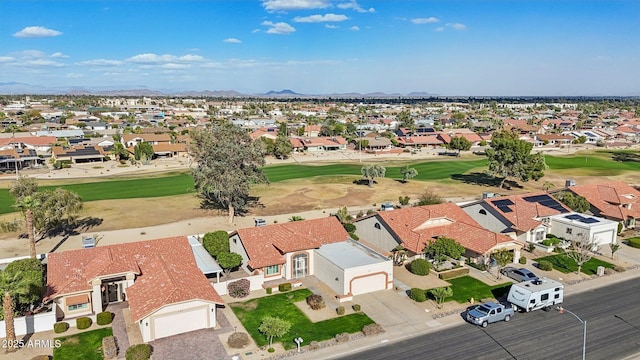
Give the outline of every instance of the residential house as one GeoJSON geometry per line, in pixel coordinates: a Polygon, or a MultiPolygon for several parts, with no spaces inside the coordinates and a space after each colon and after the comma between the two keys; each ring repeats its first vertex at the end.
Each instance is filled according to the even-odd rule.
{"type": "Polygon", "coordinates": [[[335,216],[330,217],[239,229],[230,234],[230,252],[239,253],[243,258],[242,266],[247,272],[264,276],[265,280],[294,279],[314,275],[336,292],[339,297],[346,298],[368,292],[392,288],[393,278],[393,266],[390,259],[363,245],[349,239],[349,235],[335,216]]]}
{"type": "Polygon", "coordinates": [[[56,161],[69,161],[72,163],[79,163],[100,161],[104,161],[106,153],[102,147],[95,145],[77,145],[69,147],[55,146],[51,150],[52,158],[56,161]]]}
{"type": "Polygon", "coordinates": [[[301,139],[304,146],[304,150],[309,152],[330,151],[346,150],[347,146],[347,142],[344,138],[340,136],[334,137],[329,137],[307,138],[301,139]]]}
{"type": "Polygon", "coordinates": [[[590,215],[572,212],[568,214],[560,214],[551,216],[549,224],[549,233],[553,234],[559,237],[569,240],[585,242],[592,242],[596,245],[601,246],[613,243],[617,243],[617,232],[618,222],[590,215]]]}
{"type": "Polygon", "coordinates": [[[539,134],[534,137],[538,142],[542,142],[545,145],[556,145],[558,146],[563,145],[567,145],[571,144],[574,139],[572,136],[559,134],[539,134]]]}
{"type": "Polygon", "coordinates": [[[591,212],[597,216],[622,223],[625,228],[631,229],[636,228],[637,223],[640,218],[640,191],[625,183],[620,181],[570,186],[566,189],[577,195],[584,197],[591,205],[591,212]]]}
{"type": "Polygon", "coordinates": [[[466,250],[464,256],[475,262],[483,262],[496,250],[504,248],[514,252],[514,260],[519,259],[521,247],[521,243],[508,236],[485,229],[457,205],[453,203],[397,209],[393,211],[383,211],[355,220],[356,232],[362,243],[388,255],[399,245],[408,251],[408,257],[421,257],[426,246],[440,237],[445,237],[453,239],[462,245],[466,250]]]}
{"type": "Polygon", "coordinates": [[[150,143],[151,145],[166,144],[171,144],[171,136],[167,133],[162,134],[126,134],[122,135],[122,141],[125,147],[134,147],[138,144],[144,142],[150,143]]]}
{"type": "Polygon", "coordinates": [[[61,252],[56,252],[48,254],[47,277],[47,288],[44,301],[56,303],[58,320],[67,320],[82,316],[93,316],[107,309],[109,304],[128,301],[133,321],[140,328],[144,342],[187,332],[216,326],[216,308],[224,303],[221,298],[196,264],[192,248],[185,236],[143,241],[61,252]]]}

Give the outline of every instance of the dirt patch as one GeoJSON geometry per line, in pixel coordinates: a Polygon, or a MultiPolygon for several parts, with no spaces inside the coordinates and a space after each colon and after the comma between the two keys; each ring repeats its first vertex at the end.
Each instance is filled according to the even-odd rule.
{"type": "Polygon", "coordinates": [[[244,310],[247,311],[251,311],[256,309],[258,305],[258,300],[253,300],[255,301],[250,301],[241,303],[237,303],[233,304],[233,306],[244,310]]]}
{"type": "Polygon", "coordinates": [[[338,315],[335,309],[326,305],[323,309],[315,310],[311,309],[309,305],[304,301],[303,301],[293,303],[314,323],[317,322],[331,319],[349,314],[354,313],[353,309],[349,306],[344,306],[345,310],[345,315],[338,315]]]}

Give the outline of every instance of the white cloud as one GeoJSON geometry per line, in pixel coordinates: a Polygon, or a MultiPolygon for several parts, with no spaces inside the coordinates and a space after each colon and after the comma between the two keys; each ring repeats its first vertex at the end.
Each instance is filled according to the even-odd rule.
{"type": "Polygon", "coordinates": [[[465,30],[466,28],[467,27],[463,24],[459,23],[447,23],[446,26],[450,27],[456,30],[465,30]]]}
{"type": "Polygon", "coordinates": [[[64,54],[60,52],[56,52],[50,55],[52,56],[50,57],[55,58],[68,58],[69,56],[64,54]]]}
{"type": "Polygon", "coordinates": [[[123,62],[118,60],[99,59],[95,59],[93,60],[85,61],[78,63],[79,65],[100,66],[119,66],[123,64],[123,62]]]}
{"type": "Polygon", "coordinates": [[[16,59],[12,57],[0,56],[0,63],[7,63],[15,61],[16,59]]]}
{"type": "Polygon", "coordinates": [[[302,10],[325,8],[332,6],[330,0],[263,0],[263,5],[266,11],[272,11],[302,10]]]}
{"type": "Polygon", "coordinates": [[[332,22],[339,22],[344,21],[349,19],[346,15],[329,13],[328,14],[322,15],[317,14],[304,17],[296,17],[292,20],[295,22],[304,23],[332,22]]]}
{"type": "Polygon", "coordinates": [[[160,66],[161,68],[166,69],[185,69],[190,67],[191,66],[187,64],[173,63],[168,63],[160,66]]]}
{"type": "Polygon", "coordinates": [[[266,33],[271,34],[288,34],[292,33],[296,31],[292,26],[284,22],[282,22],[274,23],[270,21],[265,21],[260,24],[264,26],[269,26],[270,28],[266,30],[266,33]]]}
{"type": "Polygon", "coordinates": [[[242,41],[236,38],[227,38],[223,40],[223,42],[230,43],[241,43],[242,41]]]}
{"type": "Polygon", "coordinates": [[[261,29],[254,29],[253,28],[252,33],[257,33],[261,31],[261,29]]]}
{"type": "Polygon", "coordinates": [[[368,12],[373,14],[376,10],[372,7],[368,9],[364,9],[358,4],[356,0],[351,0],[350,2],[342,3],[338,4],[337,7],[341,9],[352,9],[355,11],[362,13],[368,12]]]}
{"type": "Polygon", "coordinates": [[[16,53],[17,56],[21,58],[43,58],[47,56],[44,52],[37,50],[24,50],[16,53]]]}
{"type": "Polygon", "coordinates": [[[23,38],[32,38],[49,37],[53,37],[57,36],[62,35],[62,32],[50,29],[40,26],[29,26],[31,27],[26,27],[20,31],[13,34],[14,37],[23,38]]]}
{"type": "Polygon", "coordinates": [[[331,24],[325,24],[325,28],[331,29],[335,29],[339,28],[339,26],[331,24]]]}
{"type": "Polygon", "coordinates": [[[358,31],[361,29],[357,26],[353,26],[349,28],[350,30],[354,31],[358,31]]]}
{"type": "Polygon", "coordinates": [[[32,60],[28,60],[23,64],[29,66],[48,67],[62,67],[65,65],[62,63],[45,59],[36,59],[32,60]]]}
{"type": "Polygon", "coordinates": [[[205,60],[202,56],[190,54],[179,57],[174,55],[169,54],[159,55],[151,53],[145,53],[136,55],[125,60],[125,61],[133,63],[142,64],[152,65],[157,64],[164,64],[174,62],[197,62],[205,60]]]}
{"type": "Polygon", "coordinates": [[[430,17],[426,18],[415,18],[411,19],[411,22],[415,24],[419,24],[436,23],[440,21],[438,18],[434,17],[430,17]]]}
{"type": "Polygon", "coordinates": [[[444,27],[438,27],[434,30],[437,32],[442,32],[444,31],[444,27]]]}
{"type": "Polygon", "coordinates": [[[67,76],[65,77],[75,79],[77,78],[81,78],[85,76],[83,74],[75,73],[69,73],[65,75],[67,76]]]}

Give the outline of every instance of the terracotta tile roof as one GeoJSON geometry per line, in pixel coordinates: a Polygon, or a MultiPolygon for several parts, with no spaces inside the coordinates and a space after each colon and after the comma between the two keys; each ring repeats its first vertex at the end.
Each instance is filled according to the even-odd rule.
{"type": "Polygon", "coordinates": [[[49,254],[48,259],[47,293],[45,297],[47,301],[59,296],[75,292],[91,290],[90,280],[103,276],[131,273],[137,275],[133,285],[127,288],[126,292],[133,318],[137,321],[168,304],[196,299],[223,304],[223,301],[197,266],[189,243],[185,236],[97,247],[89,249],[75,250],[49,254]]]}
{"type": "Polygon", "coordinates": [[[43,136],[39,137],[33,136],[28,137],[8,138],[0,138],[0,147],[8,144],[17,143],[22,143],[33,146],[42,146],[55,144],[57,142],[57,138],[53,136],[43,136]]]}
{"type": "Polygon", "coordinates": [[[639,191],[625,183],[621,182],[610,182],[572,186],[568,188],[572,192],[583,197],[604,216],[622,221],[630,217],[635,218],[640,218],[640,191],[639,191]]]}
{"type": "Polygon", "coordinates": [[[171,140],[170,134],[166,133],[161,134],[157,134],[153,133],[154,134],[123,134],[122,137],[124,143],[127,143],[133,140],[137,139],[141,139],[145,142],[170,142],[171,140]]]}
{"type": "Polygon", "coordinates": [[[438,237],[442,236],[454,239],[467,249],[480,254],[485,254],[498,244],[502,243],[515,242],[510,237],[492,232],[483,228],[457,205],[452,202],[443,204],[415,207],[382,212],[378,212],[376,216],[383,221],[402,242],[402,246],[415,253],[421,253],[426,245],[438,237]]]}
{"type": "Polygon", "coordinates": [[[152,146],[154,153],[171,152],[186,152],[186,144],[180,143],[175,144],[167,143],[160,143],[152,146]]]}
{"type": "Polygon", "coordinates": [[[525,232],[533,229],[540,225],[542,221],[534,219],[572,211],[565,206],[560,201],[556,201],[562,211],[543,205],[538,202],[528,201],[523,198],[542,196],[552,196],[544,192],[537,192],[535,193],[530,193],[498,197],[483,200],[491,207],[512,223],[512,228],[525,232]],[[510,211],[505,212],[496,203],[502,200],[509,200],[514,203],[508,206],[510,211]]]}
{"type": "Polygon", "coordinates": [[[239,229],[234,232],[238,234],[249,258],[248,264],[253,270],[273,265],[285,264],[284,254],[297,251],[318,248],[322,245],[332,243],[345,241],[350,237],[336,217],[332,216],[324,218],[291,222],[251,228],[239,229]]]}
{"type": "Polygon", "coordinates": [[[443,143],[436,135],[429,135],[427,136],[420,136],[402,137],[398,137],[397,140],[399,144],[410,145],[438,145],[443,143]]]}

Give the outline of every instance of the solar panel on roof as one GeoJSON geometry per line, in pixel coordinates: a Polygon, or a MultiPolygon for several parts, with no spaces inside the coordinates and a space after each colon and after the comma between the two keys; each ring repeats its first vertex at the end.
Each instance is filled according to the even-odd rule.
{"type": "Polygon", "coordinates": [[[579,214],[571,214],[564,217],[571,220],[575,220],[583,223],[588,224],[598,223],[599,221],[598,219],[590,217],[585,217],[579,214]]]}
{"type": "Polygon", "coordinates": [[[492,201],[496,206],[500,206],[513,205],[514,203],[509,199],[504,199],[500,200],[496,200],[492,201]]]}
{"type": "Polygon", "coordinates": [[[543,206],[553,209],[561,213],[569,212],[556,200],[548,195],[537,195],[535,196],[523,197],[524,201],[538,203],[543,206]]]}

